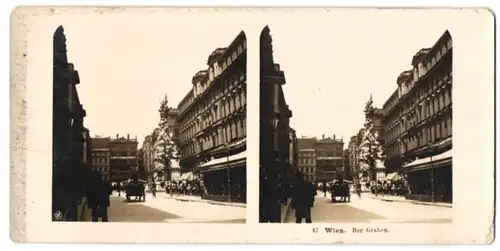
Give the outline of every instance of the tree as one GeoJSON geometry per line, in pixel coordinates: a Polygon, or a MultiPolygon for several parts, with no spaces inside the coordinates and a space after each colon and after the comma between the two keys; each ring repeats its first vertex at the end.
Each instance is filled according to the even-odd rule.
{"type": "Polygon", "coordinates": [[[383,148],[379,140],[379,136],[377,131],[375,130],[373,122],[373,117],[375,109],[373,106],[372,95],[369,100],[366,104],[364,112],[365,114],[365,121],[363,129],[363,135],[359,149],[359,160],[362,165],[360,167],[360,171],[366,174],[370,171],[373,171],[376,167],[377,163],[381,162],[384,158],[383,148]]]}

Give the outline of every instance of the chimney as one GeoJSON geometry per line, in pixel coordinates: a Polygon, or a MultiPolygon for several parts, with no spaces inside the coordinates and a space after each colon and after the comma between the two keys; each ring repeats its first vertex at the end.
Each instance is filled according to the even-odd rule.
{"type": "Polygon", "coordinates": [[[333,135],[333,140],[337,139],[336,138],[336,135],[334,133],[333,135]]]}
{"type": "Polygon", "coordinates": [[[117,140],[119,138],[119,134],[117,132],[116,137],[117,140]]]}
{"type": "Polygon", "coordinates": [[[325,136],[323,133],[322,138],[324,141],[325,136]]]}
{"type": "Polygon", "coordinates": [[[130,140],[130,136],[131,135],[127,134],[127,140],[130,140]]]}

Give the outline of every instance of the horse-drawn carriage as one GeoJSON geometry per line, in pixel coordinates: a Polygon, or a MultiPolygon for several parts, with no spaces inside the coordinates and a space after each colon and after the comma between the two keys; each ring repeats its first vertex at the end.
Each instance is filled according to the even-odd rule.
{"type": "Polygon", "coordinates": [[[131,201],[131,196],[135,197],[135,200],[138,201],[142,199],[142,201],[145,201],[145,187],[146,181],[138,180],[129,180],[124,186],[125,194],[126,192],[126,197],[127,201],[131,201]]]}
{"type": "Polygon", "coordinates": [[[337,202],[337,197],[340,197],[339,201],[344,202],[350,202],[350,186],[349,182],[345,181],[333,181],[331,185],[332,198],[332,202],[337,202]]]}

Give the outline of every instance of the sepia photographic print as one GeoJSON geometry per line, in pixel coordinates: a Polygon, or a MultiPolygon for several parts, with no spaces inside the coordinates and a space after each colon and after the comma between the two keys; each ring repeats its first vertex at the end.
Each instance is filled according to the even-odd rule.
{"type": "Polygon", "coordinates": [[[279,8],[193,7],[24,7],[15,8],[11,16],[11,182],[10,225],[11,239],[16,242],[66,243],[302,244],[486,244],[494,241],[494,15],[486,9],[279,8]]]}
{"type": "Polygon", "coordinates": [[[243,31],[221,29],[211,35],[200,26],[177,30],[178,34],[173,37],[169,35],[171,27],[167,24],[136,23],[132,25],[124,22],[104,23],[96,26],[89,20],[79,22],[69,21],[54,29],[53,46],[53,162],[52,209],[54,221],[168,222],[245,223],[246,178],[246,38],[243,31]],[[89,41],[84,39],[91,34],[94,38],[89,41]],[[153,24],[154,29],[144,29],[153,24]]]}
{"type": "Polygon", "coordinates": [[[306,223],[319,222],[361,222],[448,223],[452,221],[451,214],[453,200],[452,163],[452,78],[453,43],[450,33],[443,25],[415,27],[410,30],[398,30],[398,26],[384,20],[376,31],[369,26],[352,26],[350,32],[342,32],[343,26],[332,25],[332,31],[342,36],[326,37],[311,30],[302,31],[314,39],[298,42],[290,38],[293,34],[282,31],[278,25],[271,31],[269,26],[264,27],[260,38],[260,137],[261,190],[260,222],[306,223]],[[383,39],[391,33],[403,35],[409,42],[383,39]],[[360,34],[377,38],[362,47],[360,34]],[[303,62],[317,62],[324,57],[330,57],[328,63],[320,66],[303,62]],[[387,59],[385,64],[373,64],[369,59],[387,59]],[[357,54],[341,54],[345,49],[357,54]],[[357,87],[347,91],[342,85],[357,87]],[[307,79],[315,74],[315,81],[307,79]],[[306,53],[298,47],[308,48],[306,53]]]}

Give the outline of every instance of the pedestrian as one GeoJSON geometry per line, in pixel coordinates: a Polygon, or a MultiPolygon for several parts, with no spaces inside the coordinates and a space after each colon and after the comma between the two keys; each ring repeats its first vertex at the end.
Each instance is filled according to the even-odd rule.
{"type": "Polygon", "coordinates": [[[291,206],[295,211],[296,223],[302,223],[302,219],[304,218],[306,223],[312,223],[311,214],[311,209],[314,205],[314,198],[316,194],[316,191],[312,184],[307,181],[303,180],[303,173],[297,172],[295,176],[295,181],[292,187],[292,195],[291,206]]]}
{"type": "Polygon", "coordinates": [[[360,183],[358,182],[356,186],[356,190],[359,198],[361,199],[361,191],[362,187],[360,183]]]}
{"type": "Polygon", "coordinates": [[[153,184],[151,184],[151,191],[153,198],[156,198],[156,186],[153,182],[153,184]]]}
{"type": "Polygon", "coordinates": [[[108,208],[110,205],[110,196],[112,192],[112,188],[110,184],[102,179],[101,174],[95,170],[93,173],[93,180],[89,189],[87,196],[88,200],[88,204],[87,206],[91,209],[92,219],[93,222],[97,222],[101,217],[102,222],[108,222],[108,208]]]}
{"type": "Polygon", "coordinates": [[[327,186],[325,182],[322,183],[322,188],[324,195],[325,198],[326,196],[327,190],[327,186]]]}
{"type": "Polygon", "coordinates": [[[121,182],[119,181],[118,180],[116,188],[118,193],[118,196],[121,196],[121,182]]]}

